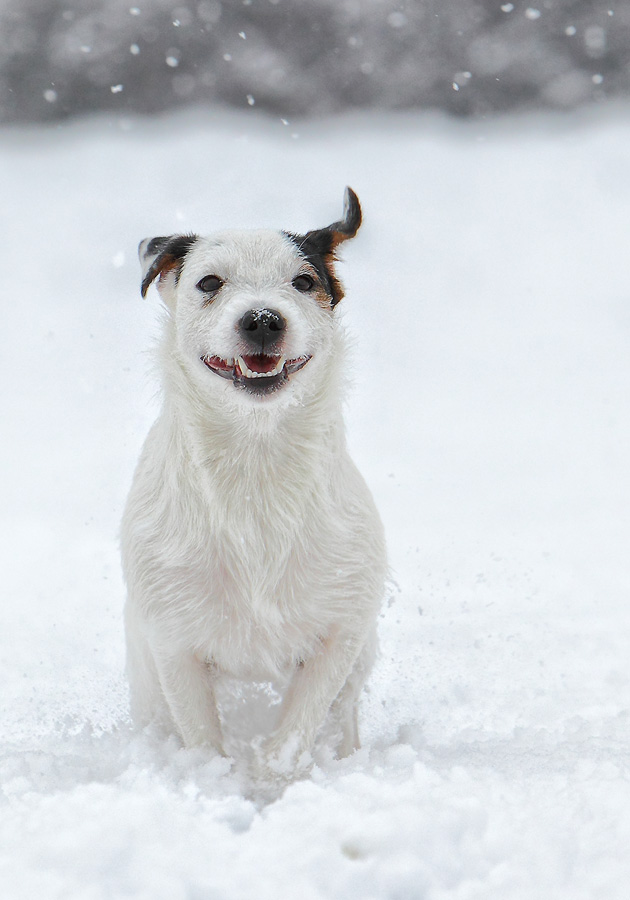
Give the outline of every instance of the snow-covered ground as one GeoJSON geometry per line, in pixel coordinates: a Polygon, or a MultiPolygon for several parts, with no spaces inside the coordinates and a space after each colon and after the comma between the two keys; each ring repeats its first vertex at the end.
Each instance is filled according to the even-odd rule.
{"type": "Polygon", "coordinates": [[[287,125],[245,114],[192,112],[159,120],[94,120],[51,129],[3,130],[0,149],[2,313],[2,516],[0,896],[7,898],[193,900],[382,900],[556,900],[627,900],[630,881],[630,252],[630,108],[595,116],[453,123],[431,116],[353,117],[287,125]],[[363,749],[347,761],[322,760],[311,776],[262,809],[244,797],[230,761],[212,761],[153,735],[133,736],[127,719],[117,527],[135,461],[157,405],[149,354],[158,322],[157,296],[140,300],[135,244],[146,235],[250,225],[306,230],[337,218],[346,182],[356,189],[364,205],[365,227],[345,251],[343,316],[353,337],[348,442],[378,501],[386,527],[394,581],[381,619],[381,655],[362,705],[363,749]]]}

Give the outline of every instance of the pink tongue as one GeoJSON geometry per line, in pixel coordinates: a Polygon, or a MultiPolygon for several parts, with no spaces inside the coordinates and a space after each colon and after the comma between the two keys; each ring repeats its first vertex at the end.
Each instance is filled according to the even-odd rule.
{"type": "Polygon", "coordinates": [[[252,356],[243,355],[243,359],[250,370],[257,373],[265,373],[273,370],[276,366],[280,358],[279,356],[270,356],[261,354],[259,355],[250,355],[252,356]]]}

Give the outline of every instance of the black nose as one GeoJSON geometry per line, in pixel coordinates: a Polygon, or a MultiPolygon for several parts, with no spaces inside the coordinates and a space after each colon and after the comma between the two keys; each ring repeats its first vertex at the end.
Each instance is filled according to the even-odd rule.
{"type": "Polygon", "coordinates": [[[286,327],[286,321],[277,311],[264,308],[262,309],[252,309],[246,312],[239,323],[239,331],[242,337],[260,353],[280,340],[286,327]]]}

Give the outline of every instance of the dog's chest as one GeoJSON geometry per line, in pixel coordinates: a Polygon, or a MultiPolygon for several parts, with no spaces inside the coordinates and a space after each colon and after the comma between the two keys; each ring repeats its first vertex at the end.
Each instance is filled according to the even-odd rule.
{"type": "Polygon", "coordinates": [[[312,655],[330,626],[326,600],[322,587],[314,576],[289,555],[287,559],[252,560],[251,555],[236,561],[233,555],[223,547],[219,555],[213,553],[206,582],[198,596],[198,624],[203,623],[202,628],[197,627],[197,650],[232,675],[250,676],[256,674],[272,676],[312,655]]]}
{"type": "Polygon", "coordinates": [[[317,572],[313,557],[305,552],[298,533],[292,542],[277,539],[269,532],[266,543],[246,532],[235,536],[215,536],[203,564],[199,564],[194,581],[197,585],[196,597],[189,597],[187,623],[198,653],[217,664],[224,671],[237,676],[273,676],[313,655],[331,626],[330,595],[317,572]]]}
{"type": "Polygon", "coordinates": [[[151,466],[152,450],[173,446],[154,431],[130,509],[136,514],[130,552],[130,570],[153,588],[140,594],[144,612],[171,649],[192,650],[234,676],[267,678],[312,656],[348,608],[348,593],[355,597],[360,586],[350,584],[342,572],[356,569],[357,546],[356,499],[348,484],[351,473],[338,456],[333,467],[324,454],[284,453],[275,458],[252,452],[247,459],[228,453],[202,465],[200,452],[193,462],[185,452],[178,453],[168,468],[151,466]],[[330,471],[340,473],[335,491],[332,486],[330,471]]]}

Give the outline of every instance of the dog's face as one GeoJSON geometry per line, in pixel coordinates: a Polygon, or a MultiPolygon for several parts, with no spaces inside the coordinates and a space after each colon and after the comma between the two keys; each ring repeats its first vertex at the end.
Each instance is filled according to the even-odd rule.
{"type": "Polygon", "coordinates": [[[144,296],[154,278],[174,321],[176,346],[188,372],[205,393],[228,401],[258,403],[302,394],[326,363],[333,347],[334,310],[344,293],[333,269],[336,245],[354,236],[361,224],[361,211],[357,196],[347,188],[343,220],[302,236],[271,231],[222,232],[209,237],[187,236],[160,237],[143,241],[138,249],[143,269],[142,292],[144,296]]]}

